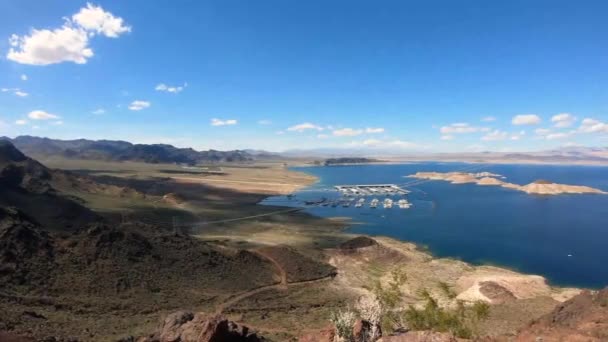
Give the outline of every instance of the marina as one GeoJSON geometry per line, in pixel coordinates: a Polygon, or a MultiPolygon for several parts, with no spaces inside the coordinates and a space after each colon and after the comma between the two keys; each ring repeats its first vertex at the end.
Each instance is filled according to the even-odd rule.
{"type": "Polygon", "coordinates": [[[384,195],[390,196],[393,195],[405,195],[409,193],[409,191],[402,188],[395,184],[363,184],[359,185],[337,185],[333,187],[344,196],[361,196],[384,195]]]}
{"type": "MultiPolygon", "coordinates": [[[[397,208],[402,209],[408,209],[413,205],[404,197],[411,192],[395,184],[358,184],[354,185],[337,185],[332,188],[338,192],[339,197],[333,198],[323,197],[319,199],[309,200],[303,201],[306,206],[338,207],[347,208],[351,207],[356,208],[363,208],[368,204],[370,208],[376,208],[380,206],[385,209],[397,208]],[[385,196],[386,198],[382,200],[378,199],[377,196],[385,196]],[[367,196],[374,196],[371,200],[367,201],[367,196]]],[[[293,199],[292,195],[289,199],[293,199]]]]}

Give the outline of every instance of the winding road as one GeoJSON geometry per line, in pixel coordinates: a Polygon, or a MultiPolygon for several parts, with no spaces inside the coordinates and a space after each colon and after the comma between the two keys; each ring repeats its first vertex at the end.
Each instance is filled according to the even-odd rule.
{"type": "Polygon", "coordinates": [[[260,287],[237,294],[228,298],[224,301],[217,305],[215,312],[219,314],[223,313],[229,307],[247,298],[262,292],[270,290],[287,290],[288,287],[316,283],[328,280],[333,279],[334,275],[329,275],[321,278],[292,282],[288,282],[287,273],[277,260],[273,258],[269,255],[259,250],[250,250],[250,252],[254,253],[272,263],[276,269],[280,277],[279,283],[260,287]]]}

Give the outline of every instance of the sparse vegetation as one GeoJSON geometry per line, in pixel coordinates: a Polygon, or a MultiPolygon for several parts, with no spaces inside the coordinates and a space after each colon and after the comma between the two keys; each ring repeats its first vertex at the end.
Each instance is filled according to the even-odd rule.
{"type": "Polygon", "coordinates": [[[475,302],[472,308],[474,313],[477,320],[482,320],[486,319],[489,315],[490,307],[488,303],[482,301],[478,301],[476,302],[475,302]]]}
{"type": "Polygon", "coordinates": [[[332,313],[330,319],[330,320],[334,325],[336,329],[336,332],[340,342],[348,342],[352,341],[353,337],[353,327],[357,319],[357,315],[354,311],[346,309],[347,310],[340,310],[332,313]]]}
{"type": "MultiPolygon", "coordinates": [[[[413,330],[430,330],[450,333],[457,337],[464,338],[472,338],[475,334],[477,323],[488,318],[490,308],[488,304],[480,301],[468,308],[463,301],[457,301],[455,308],[444,308],[439,305],[437,299],[433,297],[427,289],[421,289],[418,294],[424,302],[424,306],[420,308],[410,305],[405,311],[401,305],[402,297],[401,286],[407,282],[407,274],[398,268],[391,273],[391,280],[385,288],[378,282],[373,289],[380,307],[381,317],[379,321],[383,330],[389,332],[399,328],[406,327],[413,330]]],[[[454,299],[457,295],[447,283],[439,281],[439,287],[448,298],[454,299]]]]}
{"type": "Polygon", "coordinates": [[[436,299],[431,296],[427,291],[424,291],[425,304],[423,308],[419,309],[411,306],[406,310],[404,316],[409,328],[415,330],[430,330],[442,332],[449,332],[454,335],[461,338],[471,338],[473,335],[473,330],[467,322],[467,310],[461,302],[455,310],[441,308],[438,304],[436,299]]]}
{"type": "Polygon", "coordinates": [[[401,319],[399,311],[399,305],[402,299],[402,295],[400,287],[407,281],[407,274],[402,270],[398,269],[391,272],[391,280],[388,285],[388,287],[383,287],[381,283],[377,282],[373,290],[373,291],[381,306],[383,314],[380,323],[383,331],[392,331],[401,324],[401,319]]]}
{"type": "Polygon", "coordinates": [[[359,312],[359,316],[363,319],[367,321],[371,324],[371,329],[366,337],[366,341],[374,341],[380,337],[381,333],[378,327],[380,325],[383,313],[382,305],[379,301],[376,296],[362,296],[359,300],[356,306],[357,311],[359,312]]]}
{"type": "Polygon", "coordinates": [[[441,281],[438,284],[439,287],[446,296],[447,297],[450,299],[452,299],[456,298],[457,294],[447,283],[441,281]]]}

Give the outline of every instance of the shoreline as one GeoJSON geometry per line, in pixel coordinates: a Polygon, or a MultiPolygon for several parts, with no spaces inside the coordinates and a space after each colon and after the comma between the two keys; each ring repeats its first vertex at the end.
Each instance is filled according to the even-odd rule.
{"type": "MultiPolygon", "coordinates": [[[[608,167],[608,161],[577,161],[573,162],[567,161],[566,162],[554,161],[526,160],[486,160],[450,159],[446,160],[428,159],[412,159],[398,160],[392,160],[379,162],[359,163],[348,163],[336,165],[331,165],[327,167],[338,166],[378,165],[401,165],[427,163],[445,163],[476,164],[519,165],[536,165],[559,166],[575,166],[598,167],[608,167]]],[[[326,167],[323,165],[314,165],[303,162],[301,163],[295,163],[288,167],[326,167]]]]}
{"type": "MultiPolygon", "coordinates": [[[[339,222],[345,225],[338,233],[341,234],[354,237],[359,236],[364,236],[383,241],[390,241],[394,244],[398,244],[406,246],[413,246],[416,251],[427,256],[431,261],[441,261],[448,260],[462,263],[471,267],[480,268],[494,268],[503,271],[509,272],[523,276],[532,276],[542,278],[547,285],[552,289],[592,290],[597,290],[603,287],[597,287],[581,286],[569,284],[561,284],[553,282],[541,274],[534,274],[523,271],[514,266],[490,262],[473,262],[462,259],[458,256],[439,256],[430,246],[417,243],[413,241],[400,239],[385,235],[374,235],[362,233],[357,233],[349,232],[350,229],[367,223],[357,221],[352,217],[348,216],[332,217],[325,217],[312,214],[303,210],[300,214],[308,215],[317,219],[325,220],[333,222],[339,222]]],[[[301,188],[305,188],[320,181],[319,177],[306,173],[308,175],[314,177],[316,181],[301,188]]],[[[301,172],[299,171],[288,170],[294,172],[301,172]]]]}

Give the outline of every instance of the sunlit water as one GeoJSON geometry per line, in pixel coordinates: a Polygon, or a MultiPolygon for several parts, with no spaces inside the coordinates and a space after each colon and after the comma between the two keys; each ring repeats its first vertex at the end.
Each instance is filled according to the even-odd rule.
{"type": "MultiPolygon", "coordinates": [[[[419,163],[398,165],[372,165],[293,168],[319,177],[319,182],[295,195],[291,200],[281,196],[268,198],[264,203],[276,205],[305,206],[309,213],[323,217],[348,216],[364,224],[351,226],[350,232],[387,236],[427,246],[435,256],[452,257],[476,264],[492,264],[504,266],[528,273],[543,275],[553,284],[599,288],[608,284],[608,195],[574,195],[538,196],[499,187],[468,184],[457,185],[442,181],[430,181],[414,186],[407,198],[415,205],[409,209],[370,208],[368,204],[373,196],[369,196],[364,207],[306,206],[305,201],[323,198],[338,199],[338,193],[329,189],[334,185],[388,183],[403,184],[415,180],[404,176],[420,171],[456,171],[475,168],[475,165],[454,163],[419,163]]],[[[538,179],[545,179],[560,183],[591,186],[608,191],[608,168],[587,166],[491,165],[478,167],[472,172],[487,171],[507,176],[506,181],[518,184],[527,184],[538,179]]],[[[385,196],[375,196],[382,201],[385,196]]]]}

